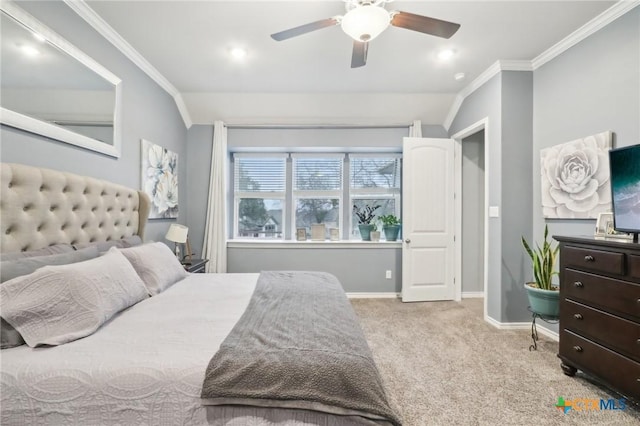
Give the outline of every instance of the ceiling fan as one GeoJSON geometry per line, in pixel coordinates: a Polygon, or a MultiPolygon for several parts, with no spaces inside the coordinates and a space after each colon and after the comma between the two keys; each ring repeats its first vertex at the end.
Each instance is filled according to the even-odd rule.
{"type": "Polygon", "coordinates": [[[415,14],[399,11],[387,11],[383,5],[394,0],[345,0],[346,14],[340,15],[306,24],[279,32],[271,35],[274,40],[281,41],[331,26],[341,25],[344,32],[354,39],[352,56],[351,69],[366,65],[368,42],[372,40],[385,30],[390,25],[448,39],[459,29],[460,25],[455,23],[415,14]]]}

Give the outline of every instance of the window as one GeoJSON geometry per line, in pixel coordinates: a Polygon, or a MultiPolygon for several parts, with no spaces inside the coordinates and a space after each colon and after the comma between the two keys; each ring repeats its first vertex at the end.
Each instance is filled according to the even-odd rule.
{"type": "Polygon", "coordinates": [[[284,238],[285,217],[284,213],[286,180],[286,155],[252,155],[234,154],[234,228],[236,237],[265,238],[273,238],[280,239],[284,238]]]}
{"type": "Polygon", "coordinates": [[[309,153],[277,154],[234,154],[234,194],[233,235],[237,238],[282,239],[295,239],[297,228],[304,228],[310,234],[311,224],[324,223],[328,240],[330,228],[337,228],[343,238],[360,239],[356,218],[352,214],[352,205],[379,205],[375,215],[392,214],[400,217],[401,203],[401,154],[353,154],[335,153],[313,154],[309,153]]]}
{"type": "Polygon", "coordinates": [[[330,228],[340,228],[340,223],[343,189],[343,169],[344,155],[314,155],[292,154],[293,170],[293,185],[292,196],[294,209],[295,228],[305,228],[309,234],[312,224],[325,224],[326,238],[330,228]]]}
{"type": "MultiPolygon", "coordinates": [[[[400,218],[401,176],[401,156],[397,154],[364,155],[350,154],[350,202],[351,206],[355,205],[360,208],[366,205],[379,206],[375,212],[377,216],[392,214],[400,218]]],[[[351,237],[359,238],[358,222],[355,216],[351,214],[351,237]]]]}

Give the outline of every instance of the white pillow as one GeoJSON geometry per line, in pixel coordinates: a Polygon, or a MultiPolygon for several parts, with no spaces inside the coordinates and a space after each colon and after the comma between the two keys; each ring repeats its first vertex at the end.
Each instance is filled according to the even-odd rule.
{"type": "Polygon", "coordinates": [[[75,264],[43,267],[31,274],[15,278],[5,282],[0,287],[0,308],[3,318],[19,332],[30,347],[44,344],[57,345],[72,341],[92,334],[105,322],[118,312],[148,297],[144,284],[129,262],[117,249],[113,248],[103,256],[75,264]]]}
{"type": "Polygon", "coordinates": [[[188,274],[175,255],[164,243],[157,242],[119,250],[121,251],[131,263],[138,274],[142,279],[148,291],[151,296],[157,295],[172,285],[188,276],[188,274]]]}

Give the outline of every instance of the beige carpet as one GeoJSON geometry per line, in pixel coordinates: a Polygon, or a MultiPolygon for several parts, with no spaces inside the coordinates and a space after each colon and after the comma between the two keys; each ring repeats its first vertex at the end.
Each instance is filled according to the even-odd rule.
{"type": "Polygon", "coordinates": [[[498,330],[482,320],[482,299],[467,299],[460,303],[452,302],[403,303],[395,299],[352,299],[353,304],[386,385],[390,399],[404,420],[405,426],[440,425],[640,425],[640,413],[637,406],[618,411],[569,411],[566,415],[555,407],[558,397],[600,399],[607,399],[620,397],[591,382],[580,373],[573,378],[564,375],[560,368],[560,361],[556,356],[558,344],[541,335],[537,352],[529,352],[530,332],[526,330],[508,331],[498,330]]]}

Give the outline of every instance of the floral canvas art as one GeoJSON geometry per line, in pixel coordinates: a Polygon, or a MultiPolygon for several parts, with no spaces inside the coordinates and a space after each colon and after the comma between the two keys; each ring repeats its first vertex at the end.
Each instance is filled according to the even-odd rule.
{"type": "Polygon", "coordinates": [[[598,217],[599,213],[611,210],[611,196],[608,152],[612,146],[612,131],[605,132],[557,145],[541,150],[541,196],[544,218],[551,218],[593,219],[598,217]]]}
{"type": "Polygon", "coordinates": [[[148,194],[151,200],[151,207],[149,215],[149,219],[160,218],[178,218],[178,155],[160,146],[142,139],[142,187],[144,192],[148,194]]]}

